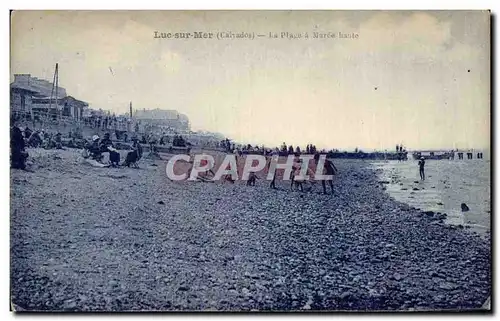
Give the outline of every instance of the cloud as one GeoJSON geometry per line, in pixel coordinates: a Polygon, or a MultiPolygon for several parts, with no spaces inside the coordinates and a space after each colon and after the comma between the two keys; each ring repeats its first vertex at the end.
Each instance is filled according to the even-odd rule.
{"type": "Polygon", "coordinates": [[[464,144],[489,144],[489,127],[482,125],[489,120],[489,50],[488,37],[478,37],[488,32],[487,13],[446,14],[423,12],[314,12],[101,12],[57,13],[29,12],[13,23],[12,72],[27,72],[50,79],[56,62],[60,62],[60,81],[70,94],[90,102],[93,107],[126,112],[129,100],[138,108],[159,108],[175,109],[188,114],[195,128],[217,131],[248,142],[278,144],[285,140],[289,143],[304,144],[310,142],[327,147],[359,147],[386,148],[395,145],[394,140],[413,146],[434,147],[453,144],[458,138],[464,144]],[[170,41],[153,39],[154,30],[167,31],[204,30],[209,31],[307,31],[358,32],[359,40],[284,40],[170,41]]]}

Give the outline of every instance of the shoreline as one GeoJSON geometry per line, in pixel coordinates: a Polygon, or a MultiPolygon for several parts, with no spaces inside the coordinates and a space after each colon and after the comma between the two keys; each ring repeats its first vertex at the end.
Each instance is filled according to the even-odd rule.
{"type": "Polygon", "coordinates": [[[334,181],[335,195],[319,195],[320,186],[315,186],[315,193],[290,192],[288,182],[277,182],[278,191],[268,189],[268,181],[260,180],[254,188],[242,184],[210,184],[199,182],[169,182],[164,173],[164,161],[141,160],[141,169],[93,168],[79,164],[77,151],[40,151],[40,160],[34,159],[35,173],[11,170],[11,287],[12,302],[27,310],[99,311],[104,310],[331,310],[428,310],[479,309],[491,294],[490,243],[477,235],[444,223],[444,217],[419,210],[393,200],[384,190],[368,161],[333,160],[340,172],[334,181]]]}

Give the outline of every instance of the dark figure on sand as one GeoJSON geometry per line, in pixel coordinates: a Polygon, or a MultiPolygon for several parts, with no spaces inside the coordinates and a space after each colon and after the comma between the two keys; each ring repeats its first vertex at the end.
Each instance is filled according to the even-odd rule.
{"type": "Polygon", "coordinates": [[[120,159],[120,153],[115,150],[112,142],[110,138],[110,134],[106,133],[103,138],[100,142],[100,148],[101,152],[109,152],[109,160],[111,164],[111,166],[116,167],[120,166],[119,165],[120,159]]]}
{"type": "Polygon", "coordinates": [[[272,189],[276,189],[275,180],[276,182],[276,172],[275,172],[272,180],[270,184],[270,188],[272,189]]]}
{"type": "Polygon", "coordinates": [[[29,139],[32,134],[32,130],[28,127],[26,127],[24,131],[24,137],[25,139],[29,139]]]}
{"type": "Polygon", "coordinates": [[[256,184],[256,179],[258,178],[256,174],[254,172],[250,172],[249,177],[247,181],[247,186],[255,186],[256,184]]]}
{"type": "Polygon", "coordinates": [[[62,144],[62,135],[59,131],[53,138],[53,145],[54,145],[56,149],[63,149],[62,144]]]}
{"type": "Polygon", "coordinates": [[[157,153],[156,144],[157,144],[157,140],[155,136],[156,135],[151,134],[148,138],[148,141],[150,149],[150,153],[157,153]]]}
{"type": "Polygon", "coordinates": [[[142,155],[142,147],[137,138],[133,137],[132,139],[133,143],[132,147],[133,151],[127,153],[126,159],[125,160],[122,166],[126,166],[128,167],[132,166],[136,168],[139,168],[137,162],[141,159],[142,155]]]}
{"type": "MultiPolygon", "coordinates": [[[[270,188],[272,189],[276,189],[275,180],[276,182],[276,169],[274,172],[273,178],[270,184],[270,188]]],[[[269,171],[271,166],[272,160],[272,155],[269,159],[268,165],[268,169],[269,171]]]]}
{"type": "Polygon", "coordinates": [[[304,191],[303,187],[303,183],[304,181],[300,176],[300,172],[302,164],[302,159],[298,159],[296,163],[293,165],[291,175],[291,191],[295,185],[295,188],[300,190],[302,192],[304,191]]]}
{"type": "Polygon", "coordinates": [[[25,143],[22,131],[20,129],[15,123],[15,121],[11,121],[13,125],[12,126],[10,136],[11,136],[10,140],[11,162],[11,167],[18,169],[25,169],[26,165],[25,164],[28,154],[25,150],[25,143]]]}
{"type": "MultiPolygon", "coordinates": [[[[304,191],[304,187],[303,186],[305,182],[305,178],[300,176],[303,163],[302,159],[299,158],[293,165],[290,180],[291,178],[291,190],[293,190],[294,186],[302,192],[304,191]]],[[[307,169],[307,175],[311,175],[311,170],[307,169]]],[[[308,164],[304,165],[308,167],[308,164]]]]}
{"type": "Polygon", "coordinates": [[[31,147],[39,147],[43,142],[42,138],[40,136],[39,131],[34,131],[29,137],[27,141],[28,146],[31,147]]]}
{"type": "Polygon", "coordinates": [[[296,163],[292,166],[292,170],[290,174],[290,180],[291,182],[290,189],[293,190],[294,180],[295,182],[295,176],[297,169],[300,169],[300,164],[296,163]]]}
{"type": "Polygon", "coordinates": [[[422,156],[418,163],[419,167],[419,171],[421,180],[425,180],[425,158],[423,157],[422,156]]]}
{"type": "MultiPolygon", "coordinates": [[[[323,175],[335,175],[338,171],[333,162],[325,158],[325,162],[323,170],[323,175]]],[[[332,196],[334,192],[333,187],[333,180],[328,178],[328,182],[330,186],[332,194],[332,196]]],[[[321,180],[322,185],[324,194],[327,194],[326,189],[326,185],[325,180],[321,180]]],[[[319,161],[320,154],[315,154],[314,156],[315,164],[317,165],[319,161]]]]}

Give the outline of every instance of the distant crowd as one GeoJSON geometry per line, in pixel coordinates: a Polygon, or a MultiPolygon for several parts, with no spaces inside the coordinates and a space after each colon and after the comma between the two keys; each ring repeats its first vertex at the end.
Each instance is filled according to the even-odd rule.
{"type": "Polygon", "coordinates": [[[304,154],[315,154],[319,152],[326,153],[325,149],[317,150],[316,146],[312,144],[307,144],[306,148],[303,150],[298,146],[295,147],[292,145],[287,146],[287,145],[284,141],[280,147],[269,148],[263,145],[239,144],[232,142],[228,139],[220,141],[217,145],[217,147],[221,148],[227,152],[238,154],[245,154],[252,153],[266,155],[281,155],[304,154]]]}
{"type": "Polygon", "coordinates": [[[407,161],[408,159],[408,154],[407,150],[402,146],[404,145],[396,145],[396,152],[398,156],[398,161],[407,161]]]}

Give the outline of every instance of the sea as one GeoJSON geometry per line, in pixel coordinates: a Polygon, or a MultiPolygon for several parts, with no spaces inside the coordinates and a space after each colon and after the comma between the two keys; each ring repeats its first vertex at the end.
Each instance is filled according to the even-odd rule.
{"type": "Polygon", "coordinates": [[[386,183],[386,192],[397,201],[401,202],[422,210],[446,213],[447,217],[446,223],[454,225],[461,225],[482,235],[490,234],[491,212],[491,163],[489,159],[475,159],[433,160],[427,159],[425,165],[426,180],[420,180],[418,160],[398,161],[385,161],[373,162],[372,166],[377,170],[378,179],[386,183]],[[462,211],[461,204],[466,203],[469,211],[462,211]]]}

